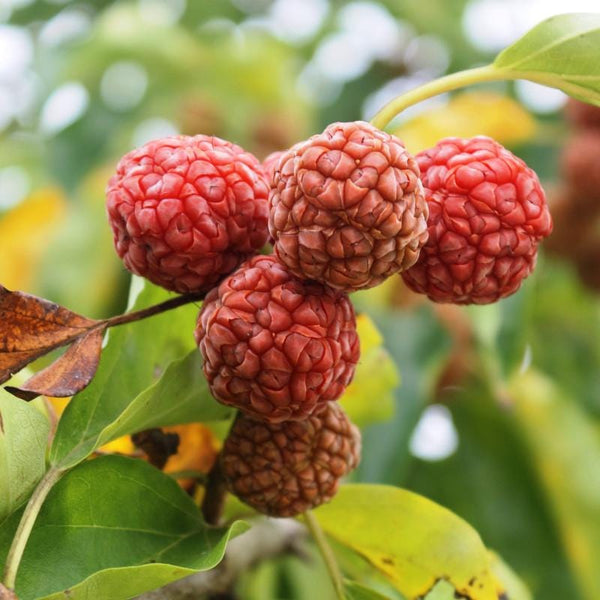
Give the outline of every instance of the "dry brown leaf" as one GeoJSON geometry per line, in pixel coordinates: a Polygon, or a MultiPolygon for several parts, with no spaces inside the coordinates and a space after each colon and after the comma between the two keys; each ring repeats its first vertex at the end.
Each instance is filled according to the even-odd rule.
{"type": "Polygon", "coordinates": [[[97,326],[102,322],[89,319],[72,312],[67,309],[49,301],[21,292],[12,292],[0,285],[0,383],[7,381],[12,375],[37,358],[58,347],[68,344],[97,326]]]}
{"type": "Polygon", "coordinates": [[[67,397],[75,394],[87,386],[96,372],[100,358],[105,327],[99,326],[78,338],[65,353],[50,365],[32,377],[20,387],[6,386],[6,390],[18,397],[25,400],[31,400],[39,395],[58,397],[67,397]]]}

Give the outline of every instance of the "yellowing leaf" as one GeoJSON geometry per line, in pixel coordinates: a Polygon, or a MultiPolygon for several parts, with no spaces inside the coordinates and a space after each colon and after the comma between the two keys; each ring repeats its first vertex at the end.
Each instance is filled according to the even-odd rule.
{"type": "Polygon", "coordinates": [[[445,106],[433,109],[422,114],[402,125],[393,133],[400,138],[411,152],[417,152],[432,147],[442,138],[451,136],[462,137],[472,137],[478,135],[487,135],[506,145],[521,143],[530,139],[534,135],[536,124],[532,116],[518,103],[509,97],[491,92],[467,92],[453,97],[445,106]]]}
{"type": "Polygon", "coordinates": [[[406,490],[382,485],[351,484],[343,486],[332,503],[317,508],[314,514],[327,534],[363,556],[379,569],[408,600],[415,600],[424,596],[442,579],[448,581],[458,593],[471,600],[498,600],[497,587],[491,571],[488,552],[476,531],[464,521],[450,511],[428,499],[406,490]]]}
{"type": "Polygon", "coordinates": [[[573,567],[584,598],[594,600],[600,598],[600,487],[600,436],[589,418],[585,415],[574,401],[570,400],[547,378],[532,370],[515,377],[510,383],[509,392],[514,402],[514,413],[530,449],[532,459],[554,513],[567,556],[573,567]]]}
{"type": "Polygon", "coordinates": [[[392,417],[394,409],[394,397],[393,392],[400,382],[399,373],[393,360],[383,345],[383,337],[370,317],[364,313],[357,317],[357,328],[361,345],[361,355],[354,379],[342,397],[340,401],[351,420],[359,426],[363,426],[374,422],[387,420],[392,417]]]}
{"type": "Polygon", "coordinates": [[[53,234],[64,218],[66,210],[66,198],[59,188],[47,187],[33,193],[19,205],[0,218],[0,240],[2,240],[2,250],[0,254],[0,283],[11,290],[31,290],[36,273],[53,234]]]}

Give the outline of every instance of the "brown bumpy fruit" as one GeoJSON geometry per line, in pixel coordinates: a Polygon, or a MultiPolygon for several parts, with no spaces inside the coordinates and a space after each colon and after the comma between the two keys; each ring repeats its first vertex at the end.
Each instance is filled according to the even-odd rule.
{"type": "Polygon", "coordinates": [[[204,360],[204,371],[214,397],[225,404],[232,405],[253,416],[274,422],[291,419],[300,420],[321,409],[329,401],[337,399],[351,380],[359,357],[359,342],[353,308],[347,296],[317,282],[304,281],[295,277],[272,256],[258,256],[251,259],[209,293],[199,316],[195,336],[204,360]]]}
{"type": "Polygon", "coordinates": [[[356,467],[360,456],[360,433],[336,403],[330,403],[324,411],[301,422],[290,421],[277,424],[262,422],[243,416],[236,421],[225,442],[221,458],[221,466],[230,490],[243,501],[262,513],[277,517],[290,517],[304,512],[330,500],[337,491],[340,479],[356,467]]]}
{"type": "Polygon", "coordinates": [[[206,291],[264,245],[267,239],[268,184],[262,167],[256,158],[238,146],[215,137],[198,135],[169,137],[151,142],[123,157],[107,187],[107,212],[113,231],[116,250],[128,269],[167,289],[183,293],[206,291]]]}
{"type": "Polygon", "coordinates": [[[349,291],[372,287],[379,284],[391,275],[409,267],[417,260],[420,249],[427,237],[427,208],[416,162],[398,139],[363,122],[332,123],[322,133],[292,147],[280,160],[275,170],[272,182],[269,229],[274,241],[274,254],[298,277],[317,280],[338,289],[349,291]]]}
{"type": "Polygon", "coordinates": [[[481,136],[470,139],[446,138],[433,148],[417,155],[429,207],[429,238],[416,264],[401,275],[411,290],[426,294],[432,301],[462,304],[486,304],[514,293],[535,267],[538,242],[552,231],[552,222],[544,194],[536,174],[521,160],[490,138],[481,136]]]}

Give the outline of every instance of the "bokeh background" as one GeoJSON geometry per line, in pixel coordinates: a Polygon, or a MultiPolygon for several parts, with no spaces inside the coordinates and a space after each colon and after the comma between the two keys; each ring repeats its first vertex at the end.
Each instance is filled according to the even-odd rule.
{"type": "MultiPolygon", "coordinates": [[[[566,11],[600,12],[597,0],[476,0],[377,1],[293,0],[153,0],[124,1],[0,0],[0,282],[7,287],[40,295],[92,317],[109,316],[123,310],[130,278],[115,255],[104,213],[104,187],[120,155],[151,139],[172,134],[213,134],[235,141],[261,158],[321,130],[330,121],[370,119],[384,103],[405,90],[449,72],[481,65],[543,18],[566,11]]],[[[364,409],[364,458],[356,479],[402,486],[430,497],[467,519],[527,582],[535,598],[593,600],[600,598],[600,206],[600,117],[570,104],[565,119],[565,95],[527,82],[489,84],[427,101],[401,115],[390,127],[415,152],[447,135],[492,135],[538,171],[550,198],[557,229],[541,255],[537,271],[514,296],[493,306],[462,309],[431,304],[405,290],[398,276],[376,290],[354,295],[356,309],[369,314],[384,334],[384,342],[400,373],[401,383],[391,395],[378,389],[378,371],[373,370],[373,405],[364,409]],[[540,373],[517,399],[503,392],[507,377],[530,366],[540,373]]],[[[314,598],[320,576],[304,577],[306,566],[285,558],[267,574],[279,598],[314,598]]],[[[262,569],[248,574],[240,593],[241,598],[265,597],[262,569]]]]}

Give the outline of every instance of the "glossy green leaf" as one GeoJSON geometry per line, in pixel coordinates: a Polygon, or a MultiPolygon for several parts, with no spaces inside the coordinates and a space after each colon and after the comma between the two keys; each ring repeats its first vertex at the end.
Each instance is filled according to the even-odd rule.
{"type": "Polygon", "coordinates": [[[570,95],[591,103],[600,104],[600,63],[598,59],[598,49],[600,45],[600,15],[592,13],[559,15],[545,20],[499,54],[493,64],[495,68],[510,72],[515,76],[560,89],[570,95]]]}
{"type": "Polygon", "coordinates": [[[532,370],[515,377],[511,382],[509,390],[514,403],[515,415],[530,449],[532,458],[554,513],[564,546],[578,580],[582,592],[588,600],[600,598],[600,499],[600,436],[598,431],[578,406],[547,378],[532,370]]]}
{"type": "Polygon", "coordinates": [[[41,597],[44,600],[127,600],[145,592],[160,588],[168,583],[198,572],[194,569],[189,569],[167,564],[152,564],[102,570],[92,575],[80,583],[71,587],[66,590],[41,597]]]}
{"type": "Polygon", "coordinates": [[[315,515],[323,528],[332,538],[358,552],[389,578],[396,588],[410,600],[425,596],[436,584],[439,579],[445,579],[461,594],[471,600],[497,600],[497,586],[490,570],[488,553],[476,531],[456,515],[426,498],[405,490],[388,486],[357,484],[343,486],[334,501],[317,509],[315,515]]]}
{"type": "Polygon", "coordinates": [[[50,425],[49,421],[35,406],[17,399],[0,387],[0,523],[27,500],[32,490],[45,472],[45,461],[50,425]]]}
{"type": "Polygon", "coordinates": [[[399,372],[393,360],[383,344],[384,340],[376,325],[367,314],[360,314],[357,319],[357,328],[360,339],[361,353],[353,381],[345,392],[340,401],[351,420],[360,427],[376,422],[389,420],[393,416],[394,410],[394,391],[400,382],[399,372]]]}
{"type": "Polygon", "coordinates": [[[196,571],[212,568],[221,560],[229,537],[241,531],[245,526],[238,524],[229,529],[206,527],[193,500],[169,477],[143,461],[115,456],[106,456],[81,464],[65,475],[51,491],[38,517],[25,550],[16,581],[16,590],[20,600],[31,600],[48,596],[53,598],[122,600],[196,571]]]}
{"type": "MultiPolygon", "coordinates": [[[[195,347],[193,335],[198,309],[192,304],[137,322],[109,330],[108,336],[97,373],[91,384],[70,402],[60,421],[51,451],[50,457],[52,464],[63,468],[72,466],[84,459],[103,442],[102,433],[117,421],[138,395],[158,381],[172,361],[181,359],[189,354],[195,347]]],[[[136,310],[162,302],[173,295],[160,288],[134,278],[133,289],[142,286],[138,294],[132,294],[131,310],[136,310]]],[[[163,397],[164,406],[177,403],[179,399],[163,397]]],[[[135,420],[129,412],[128,421],[131,426],[135,425],[135,420]]]]}
{"type": "Polygon", "coordinates": [[[120,436],[155,427],[197,422],[222,420],[230,416],[232,411],[215,400],[210,393],[207,382],[202,371],[202,359],[198,350],[194,349],[186,357],[172,362],[158,382],[141,393],[135,399],[114,422],[102,430],[95,445],[100,446],[120,436]]]}

